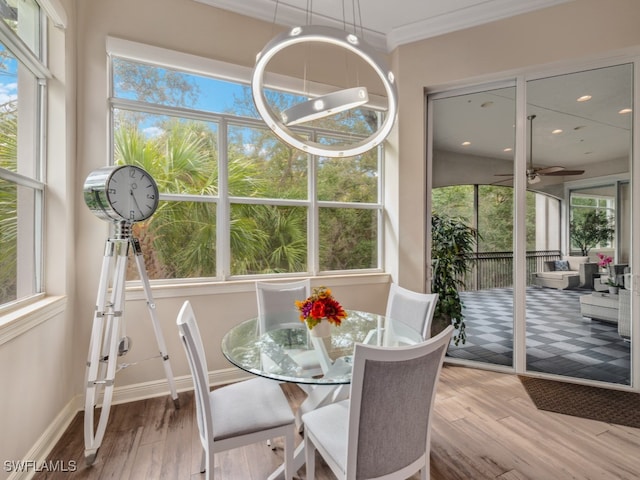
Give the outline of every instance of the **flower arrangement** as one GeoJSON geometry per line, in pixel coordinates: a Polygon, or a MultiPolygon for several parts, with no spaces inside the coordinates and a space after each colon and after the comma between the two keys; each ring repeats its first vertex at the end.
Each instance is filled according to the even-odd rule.
{"type": "Polygon", "coordinates": [[[597,255],[599,259],[598,264],[601,268],[606,269],[612,263],[613,259],[611,256],[608,256],[601,253],[597,253],[597,255]]]}
{"type": "Polygon", "coordinates": [[[313,294],[303,301],[296,301],[295,304],[300,312],[300,318],[301,322],[306,322],[309,329],[313,329],[313,327],[319,324],[321,320],[326,318],[329,322],[339,327],[342,321],[347,315],[345,311],[338,301],[334,299],[331,294],[331,290],[322,286],[313,289],[313,294]]]}

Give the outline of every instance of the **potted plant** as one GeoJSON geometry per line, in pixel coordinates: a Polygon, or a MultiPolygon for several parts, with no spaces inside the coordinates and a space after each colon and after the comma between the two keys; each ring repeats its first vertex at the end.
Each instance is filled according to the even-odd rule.
{"type": "Polygon", "coordinates": [[[622,286],[616,282],[615,277],[609,277],[606,282],[610,294],[615,295],[619,294],[618,293],[619,288],[623,287],[622,286]]]}
{"type": "Polygon", "coordinates": [[[602,210],[590,210],[583,214],[579,215],[574,213],[574,217],[570,223],[570,236],[572,244],[580,249],[582,256],[588,256],[590,249],[597,245],[610,242],[613,238],[615,230],[612,220],[606,212],[602,210]]]}
{"type": "Polygon", "coordinates": [[[464,286],[464,276],[471,270],[472,258],[478,238],[477,230],[467,225],[459,219],[433,214],[432,219],[432,279],[431,292],[439,294],[432,324],[432,335],[436,335],[451,323],[458,332],[453,336],[455,345],[466,342],[466,336],[463,309],[463,303],[459,295],[459,288],[464,286]]]}
{"type": "Polygon", "coordinates": [[[607,271],[608,272],[613,261],[612,257],[599,252],[598,254],[597,252],[598,260],[598,265],[603,271],[607,271]]]}

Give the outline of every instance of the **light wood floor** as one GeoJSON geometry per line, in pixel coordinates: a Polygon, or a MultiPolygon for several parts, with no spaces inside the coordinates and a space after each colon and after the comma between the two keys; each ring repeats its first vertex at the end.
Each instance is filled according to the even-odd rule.
{"type": "MultiPolygon", "coordinates": [[[[431,480],[475,480],[490,479],[513,480],[560,480],[564,479],[637,480],[640,476],[640,429],[626,427],[536,410],[516,376],[453,366],[444,366],[439,386],[432,429],[431,480]]],[[[79,469],[74,473],[38,474],[34,479],[113,479],[188,480],[205,479],[198,471],[201,452],[194,415],[193,395],[189,392],[180,394],[181,410],[175,410],[169,397],[141,401],[113,407],[106,435],[96,461],[92,467],[85,466],[83,451],[83,419],[80,413],[49,457],[53,461],[76,461],[79,469]]],[[[216,455],[216,478],[222,480],[263,480],[282,460],[281,442],[275,452],[260,444],[216,455]]],[[[294,409],[305,395],[294,385],[283,385],[294,409]]],[[[323,480],[335,478],[319,458],[316,479],[323,480]]],[[[298,478],[305,479],[305,471],[302,467],[298,472],[298,478]]]]}

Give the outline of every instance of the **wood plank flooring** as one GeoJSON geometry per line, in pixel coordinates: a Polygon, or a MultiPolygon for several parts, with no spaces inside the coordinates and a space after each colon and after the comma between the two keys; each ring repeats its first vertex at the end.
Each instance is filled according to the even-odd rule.
{"type": "MultiPolygon", "coordinates": [[[[560,480],[564,479],[637,480],[640,476],[640,429],[625,427],[537,410],[516,376],[474,369],[445,365],[438,388],[432,432],[431,480],[560,480]]],[[[78,471],[62,473],[40,472],[33,479],[154,480],[200,480],[206,478],[198,472],[201,452],[194,413],[195,409],[192,392],[180,393],[181,410],[175,410],[169,396],[113,406],[106,434],[95,463],[89,468],[84,463],[83,416],[79,414],[49,456],[50,461],[77,461],[78,471]]],[[[262,443],[216,455],[215,478],[222,480],[264,480],[282,461],[282,442],[277,438],[275,452],[262,443]]],[[[304,394],[296,385],[282,385],[294,409],[304,398],[304,394]]],[[[316,479],[331,480],[335,478],[318,456],[316,479]]],[[[298,479],[306,479],[304,467],[298,471],[298,479]]]]}

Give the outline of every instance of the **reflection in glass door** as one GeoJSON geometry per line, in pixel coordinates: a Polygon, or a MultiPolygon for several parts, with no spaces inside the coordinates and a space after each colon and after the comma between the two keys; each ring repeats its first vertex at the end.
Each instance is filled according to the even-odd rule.
{"type": "Polygon", "coordinates": [[[633,329],[631,291],[633,249],[631,204],[638,201],[632,196],[633,64],[624,64],[521,82],[525,90],[516,92],[515,85],[435,94],[428,97],[430,136],[428,158],[431,168],[431,215],[452,218],[477,230],[479,236],[471,267],[459,291],[466,330],[466,343],[452,344],[448,351],[449,360],[514,367],[517,371],[557,375],[585,381],[632,385],[631,357],[633,329]],[[514,176],[517,172],[527,178],[515,183],[526,188],[526,192],[514,192],[514,176]],[[605,234],[592,232],[596,224],[605,230],[605,234]],[[515,153],[515,137],[523,146],[515,153]],[[514,259],[514,243],[520,252],[514,259]],[[514,232],[521,232],[525,238],[516,237],[514,232]],[[527,107],[516,110],[516,104],[527,107]]]}
{"type": "MultiPolygon", "coordinates": [[[[448,357],[509,367],[513,365],[513,247],[514,203],[513,186],[514,164],[515,86],[508,86],[470,93],[436,96],[428,99],[433,119],[432,172],[432,216],[451,225],[467,226],[477,230],[479,236],[469,264],[469,271],[461,280],[464,284],[458,289],[467,339],[452,344],[448,351],[448,357]]],[[[435,244],[438,235],[433,234],[435,244]]]]}
{"type": "Polygon", "coordinates": [[[535,240],[534,251],[547,253],[537,260],[526,289],[526,370],[582,379],[630,385],[630,343],[623,330],[627,320],[621,312],[628,312],[629,293],[624,284],[625,274],[630,274],[629,261],[631,240],[630,189],[630,170],[632,127],[632,64],[609,67],[529,81],[526,93],[529,124],[527,167],[527,189],[549,200],[535,204],[536,221],[527,225],[527,237],[535,240]]]}

